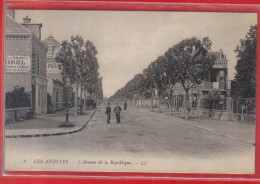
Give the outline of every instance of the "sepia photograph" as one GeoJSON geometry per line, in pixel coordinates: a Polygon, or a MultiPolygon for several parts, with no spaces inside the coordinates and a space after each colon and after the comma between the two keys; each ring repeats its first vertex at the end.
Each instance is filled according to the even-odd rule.
{"type": "Polygon", "coordinates": [[[87,172],[126,172],[149,173],[200,173],[223,174],[255,174],[256,83],[257,33],[257,13],[225,12],[145,11],[66,10],[38,10],[6,9],[5,21],[4,88],[4,124],[3,171],[54,171],[87,172]]]}

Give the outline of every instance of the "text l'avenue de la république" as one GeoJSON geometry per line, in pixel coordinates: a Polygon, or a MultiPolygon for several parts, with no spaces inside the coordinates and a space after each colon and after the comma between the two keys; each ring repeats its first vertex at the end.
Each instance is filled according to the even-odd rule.
{"type": "Polygon", "coordinates": [[[146,165],[149,164],[145,161],[135,162],[134,163],[130,161],[118,160],[108,160],[110,161],[104,160],[85,160],[71,161],[64,159],[34,159],[33,163],[36,164],[56,164],[65,165],[70,164],[87,165],[115,165],[113,166],[122,165],[126,166],[135,165],[146,165]]]}

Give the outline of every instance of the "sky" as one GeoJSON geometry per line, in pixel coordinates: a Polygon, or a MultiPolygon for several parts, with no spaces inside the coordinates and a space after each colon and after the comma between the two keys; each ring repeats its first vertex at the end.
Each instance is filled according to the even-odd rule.
{"type": "Polygon", "coordinates": [[[51,34],[57,41],[70,40],[71,35],[79,35],[83,37],[85,41],[88,40],[92,41],[96,47],[98,52],[97,56],[100,67],[99,72],[102,77],[104,97],[109,97],[122,87],[137,74],[142,72],[146,67],[160,55],[162,55],[171,47],[186,38],[195,37],[201,39],[207,36],[213,43],[211,49],[213,51],[219,51],[221,48],[228,60],[228,80],[234,79],[236,60],[236,54],[234,51],[240,40],[244,38],[251,26],[257,23],[257,13],[226,13],[204,12],[190,12],[134,11],[117,11],[61,10],[16,10],[15,20],[22,23],[22,19],[27,15],[32,19],[30,23],[42,23],[42,39],[46,38],[51,34]]]}

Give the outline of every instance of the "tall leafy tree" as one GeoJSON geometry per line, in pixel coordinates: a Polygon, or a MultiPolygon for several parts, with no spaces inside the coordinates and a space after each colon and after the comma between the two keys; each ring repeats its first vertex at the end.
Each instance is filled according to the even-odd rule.
{"type": "Polygon", "coordinates": [[[143,106],[143,99],[145,98],[145,94],[147,94],[147,88],[148,86],[146,85],[145,76],[143,74],[139,73],[139,74],[135,76],[137,77],[135,77],[137,81],[135,85],[135,91],[138,91],[139,99],[140,101],[141,99],[141,106],[143,106]]]}
{"type": "MultiPolygon", "coordinates": [[[[160,100],[160,95],[168,89],[170,96],[169,104],[170,114],[171,112],[171,100],[173,92],[173,88],[176,83],[180,83],[182,86],[186,94],[186,114],[185,116],[188,120],[189,112],[189,93],[190,89],[198,85],[203,81],[208,78],[208,71],[212,68],[215,61],[215,57],[207,53],[209,52],[212,42],[206,37],[201,40],[194,37],[184,40],[170,48],[163,56],[160,56],[146,68],[144,69],[142,74],[136,76],[130,81],[126,85],[122,90],[118,90],[115,94],[111,99],[121,95],[123,90],[127,94],[130,99],[136,92],[136,90],[141,91],[143,94],[148,92],[150,94],[152,111],[153,109],[153,102],[155,89],[157,89],[159,98],[160,100]]],[[[160,110],[160,104],[159,107],[160,110]]]]}
{"type": "Polygon", "coordinates": [[[221,99],[221,92],[217,89],[214,89],[210,90],[206,97],[205,96],[203,100],[207,109],[208,107],[210,110],[209,118],[210,117],[212,116],[212,109],[219,109],[219,103],[221,99]]]}
{"type": "Polygon", "coordinates": [[[144,93],[147,89],[147,87],[145,83],[144,76],[144,75],[140,73],[136,75],[135,75],[133,80],[132,83],[132,89],[133,93],[137,96],[135,96],[138,101],[138,108],[140,105],[139,103],[141,102],[141,107],[142,105],[144,94],[144,93]]]}
{"type": "MultiPolygon", "coordinates": [[[[86,92],[88,92],[90,96],[90,100],[93,93],[97,92],[97,87],[99,80],[99,71],[98,73],[99,66],[97,58],[96,59],[97,51],[92,41],[87,40],[84,46],[85,47],[84,52],[84,61],[86,62],[83,62],[82,71],[83,73],[81,83],[82,84],[81,88],[81,92],[80,96],[82,96],[82,92],[84,92],[84,108],[85,110],[86,98],[86,92]]],[[[81,106],[81,111],[82,109],[82,104],[81,106]]]]}
{"type": "Polygon", "coordinates": [[[177,66],[177,61],[175,55],[174,49],[173,48],[169,48],[167,52],[165,52],[164,56],[166,59],[165,65],[166,79],[167,80],[166,85],[167,85],[166,90],[168,90],[169,98],[169,113],[171,116],[172,112],[172,102],[173,90],[175,85],[178,81],[177,82],[178,77],[177,66]]]}
{"type": "MultiPolygon", "coordinates": [[[[75,53],[72,46],[72,43],[68,41],[62,41],[62,46],[61,50],[57,53],[56,58],[55,58],[58,63],[60,63],[59,68],[61,69],[61,73],[63,78],[64,83],[65,82],[69,79],[70,83],[74,85],[76,89],[77,83],[77,68],[75,56],[75,53]]],[[[74,101],[75,111],[75,115],[77,115],[77,100],[74,101]]],[[[77,98],[77,92],[75,92],[76,100],[77,98]]]]}
{"type": "Polygon", "coordinates": [[[160,101],[161,95],[165,90],[167,86],[168,79],[166,78],[168,77],[166,73],[166,67],[167,67],[166,63],[166,59],[164,56],[160,56],[153,62],[152,62],[148,68],[150,69],[150,74],[149,72],[152,81],[153,81],[154,86],[157,90],[158,96],[158,106],[160,113],[161,111],[161,105],[160,101]]]}
{"type": "Polygon", "coordinates": [[[151,108],[153,112],[153,108],[154,104],[153,104],[155,89],[155,83],[153,79],[153,68],[150,64],[146,69],[143,70],[144,80],[144,86],[148,88],[147,89],[151,95],[150,94],[151,102],[151,108]]]}
{"type": "Polygon", "coordinates": [[[234,97],[251,98],[256,96],[256,68],[257,36],[257,25],[253,26],[251,26],[251,27],[247,34],[245,38],[240,40],[240,43],[235,50],[237,54],[237,64],[235,68],[237,72],[235,76],[235,78],[234,82],[232,86],[232,94],[234,97]]]}
{"type": "Polygon", "coordinates": [[[190,107],[189,102],[189,93],[190,89],[197,85],[198,85],[208,77],[208,72],[213,66],[215,60],[214,56],[208,54],[212,43],[207,36],[201,40],[194,37],[192,38],[185,39],[173,47],[173,56],[176,61],[176,66],[178,74],[177,80],[182,86],[185,92],[185,97],[186,101],[185,102],[186,110],[185,119],[188,119],[190,107]]]}
{"type": "Polygon", "coordinates": [[[73,55],[72,49],[71,47],[71,43],[67,41],[62,41],[61,48],[61,49],[56,56],[56,61],[61,64],[59,67],[61,70],[61,74],[65,83],[66,79],[70,79],[70,82],[73,84],[75,82],[76,78],[76,70],[75,61],[73,55]]]}
{"type": "Polygon", "coordinates": [[[76,36],[72,36],[70,41],[62,41],[62,47],[60,51],[56,57],[56,62],[61,63],[60,67],[63,78],[65,80],[68,78],[75,88],[75,116],[77,115],[78,99],[78,89],[80,89],[80,111],[82,111],[82,92],[89,88],[97,83],[99,75],[98,71],[99,65],[96,57],[97,51],[94,45],[91,41],[84,42],[83,38],[78,35],[76,36]]]}

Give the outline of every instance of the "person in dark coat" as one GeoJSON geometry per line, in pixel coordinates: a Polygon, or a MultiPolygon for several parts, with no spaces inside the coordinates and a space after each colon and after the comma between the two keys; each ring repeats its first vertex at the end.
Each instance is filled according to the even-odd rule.
{"type": "Polygon", "coordinates": [[[117,102],[116,105],[114,109],[114,111],[116,115],[117,123],[120,123],[120,113],[122,110],[122,109],[118,104],[117,102]]]}
{"type": "Polygon", "coordinates": [[[111,109],[110,104],[109,102],[106,108],[106,112],[105,112],[107,116],[107,123],[110,124],[111,113],[111,109]]]}

